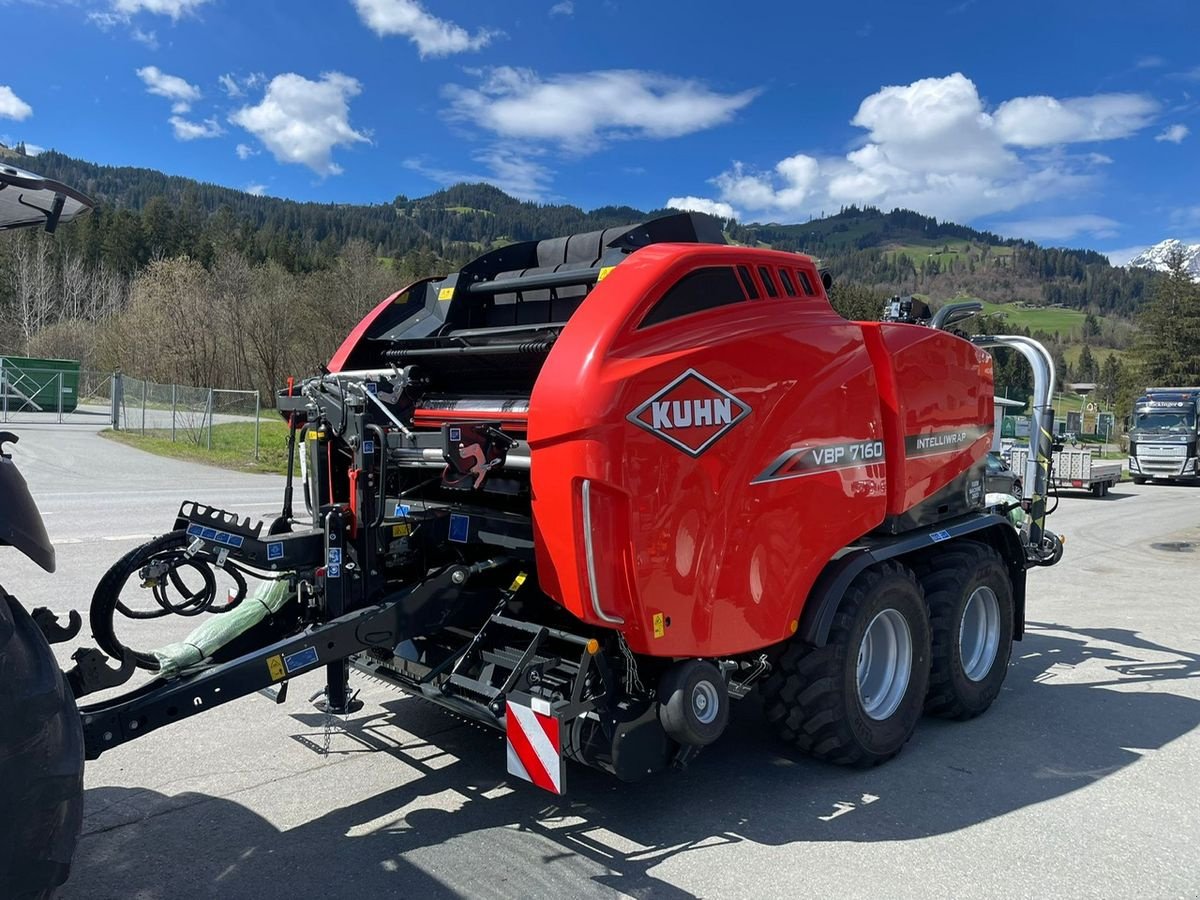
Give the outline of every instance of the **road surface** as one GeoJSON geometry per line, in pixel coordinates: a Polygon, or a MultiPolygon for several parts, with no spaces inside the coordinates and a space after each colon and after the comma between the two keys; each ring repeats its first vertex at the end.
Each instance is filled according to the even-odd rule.
{"type": "MultiPolygon", "coordinates": [[[[64,898],[142,900],[190,897],[666,897],[1195,897],[1200,889],[1200,620],[1195,595],[1200,578],[1200,488],[1123,485],[1106,499],[1066,496],[1050,524],[1068,536],[1064,562],[1030,574],[1030,634],[1016,647],[1005,689],[989,714],[967,724],[924,720],[901,757],[873,771],[848,771],[807,760],[774,742],[750,701],[736,709],[730,731],[688,768],[631,787],[577,766],[568,770],[569,799],[560,800],[505,777],[503,739],[380,686],[361,683],[365,708],[329,734],[329,755],[321,755],[326,722],[306,701],[321,686],[317,675],[298,680],[282,707],[253,695],[116,749],[87,766],[84,835],[64,898]],[[1181,552],[1153,546],[1191,544],[1181,552]]],[[[86,609],[92,588],[110,563],[146,537],[169,529],[180,500],[193,498],[258,516],[272,516],[283,480],[161,459],[98,438],[90,428],[26,428],[18,453],[59,550],[60,572],[51,577],[4,551],[4,582],[29,605],[86,609]]]]}

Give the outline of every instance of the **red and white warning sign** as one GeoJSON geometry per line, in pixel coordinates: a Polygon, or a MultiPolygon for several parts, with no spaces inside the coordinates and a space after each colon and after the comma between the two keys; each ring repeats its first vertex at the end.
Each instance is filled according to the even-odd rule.
{"type": "Polygon", "coordinates": [[[563,794],[565,764],[560,751],[560,724],[558,719],[549,714],[549,704],[536,699],[533,704],[545,706],[545,712],[506,700],[506,724],[507,770],[509,774],[519,777],[556,794],[563,794]]]}

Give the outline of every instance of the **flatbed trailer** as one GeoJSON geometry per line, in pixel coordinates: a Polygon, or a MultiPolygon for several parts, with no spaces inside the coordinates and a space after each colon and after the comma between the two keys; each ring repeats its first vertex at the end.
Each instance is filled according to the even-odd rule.
{"type": "MultiPolygon", "coordinates": [[[[1124,468],[1119,460],[1108,461],[1096,459],[1090,449],[1064,449],[1053,453],[1048,485],[1061,489],[1089,490],[1096,497],[1105,497],[1110,489],[1120,482],[1124,468]]],[[[1028,449],[1024,447],[1014,447],[1011,452],[1012,467],[1018,471],[1024,471],[1028,458],[1028,449]]]]}

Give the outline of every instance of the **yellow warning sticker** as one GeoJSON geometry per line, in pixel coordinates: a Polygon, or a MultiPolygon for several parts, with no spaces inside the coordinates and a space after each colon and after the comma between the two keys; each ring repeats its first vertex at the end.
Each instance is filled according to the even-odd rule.
{"type": "Polygon", "coordinates": [[[653,626],[653,634],[654,638],[662,638],[665,633],[665,619],[663,613],[655,613],[652,620],[653,626]]]}
{"type": "Polygon", "coordinates": [[[599,272],[597,280],[600,281],[604,280],[611,272],[615,267],[613,266],[609,266],[607,267],[602,267],[599,272]]]}
{"type": "Polygon", "coordinates": [[[281,655],[273,655],[266,660],[272,681],[277,681],[282,680],[285,676],[285,670],[281,655]]]}
{"type": "Polygon", "coordinates": [[[526,572],[520,572],[514,579],[508,591],[511,593],[515,592],[523,585],[527,578],[526,572]]]}
{"type": "Polygon", "coordinates": [[[392,537],[406,537],[410,535],[411,531],[410,526],[403,523],[393,525],[392,532],[392,537]]]}
{"type": "Polygon", "coordinates": [[[454,292],[454,287],[446,287],[439,290],[438,301],[449,301],[453,298],[454,292]]]}

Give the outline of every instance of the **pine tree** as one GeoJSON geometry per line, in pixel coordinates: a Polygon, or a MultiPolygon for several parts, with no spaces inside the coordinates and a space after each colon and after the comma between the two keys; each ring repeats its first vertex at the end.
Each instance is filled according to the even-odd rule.
{"type": "Polygon", "coordinates": [[[1076,374],[1078,379],[1082,382],[1090,383],[1096,381],[1097,377],[1097,366],[1089,345],[1085,343],[1076,367],[1076,374]]]}
{"type": "Polygon", "coordinates": [[[1190,385],[1200,380],[1200,286],[1193,282],[1187,271],[1182,251],[1177,249],[1167,258],[1168,276],[1159,282],[1150,301],[1138,316],[1139,336],[1135,348],[1135,357],[1142,377],[1148,384],[1165,385],[1190,385]]]}

